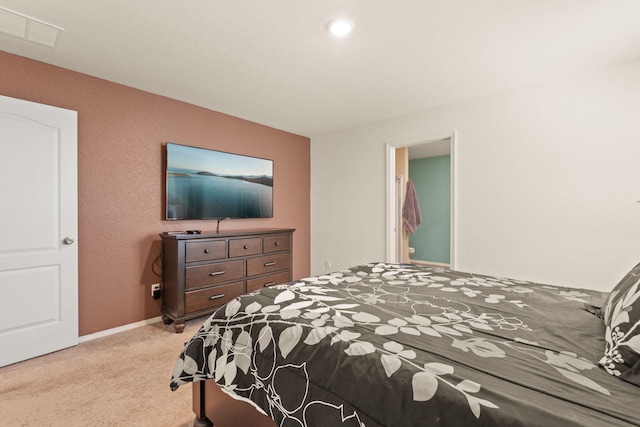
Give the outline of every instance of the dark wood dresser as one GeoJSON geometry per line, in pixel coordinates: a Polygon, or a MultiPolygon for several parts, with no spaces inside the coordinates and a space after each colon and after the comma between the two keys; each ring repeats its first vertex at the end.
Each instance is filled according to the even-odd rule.
{"type": "Polygon", "coordinates": [[[225,232],[204,232],[200,234],[182,234],[162,233],[162,258],[163,262],[162,307],[163,319],[165,323],[175,322],[175,331],[180,334],[184,329],[186,320],[212,313],[216,308],[238,296],[268,286],[285,283],[292,280],[292,250],[294,229],[257,229],[225,232]]]}

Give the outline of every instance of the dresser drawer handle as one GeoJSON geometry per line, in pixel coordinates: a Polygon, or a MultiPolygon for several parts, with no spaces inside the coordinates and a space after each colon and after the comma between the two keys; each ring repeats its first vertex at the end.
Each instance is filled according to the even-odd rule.
{"type": "Polygon", "coordinates": [[[243,248],[244,250],[245,248],[245,250],[249,248],[249,246],[248,245],[244,245],[243,248]]]}
{"type": "Polygon", "coordinates": [[[268,263],[264,263],[264,267],[268,267],[276,265],[276,262],[266,262],[268,263]]]}
{"type": "Polygon", "coordinates": [[[265,284],[264,282],[263,287],[268,287],[276,284],[276,282],[274,281],[266,283],[265,284]]]}
{"type": "Polygon", "coordinates": [[[277,240],[275,243],[275,246],[279,246],[279,242],[277,240]]]}
{"type": "Polygon", "coordinates": [[[215,272],[211,272],[210,271],[209,276],[216,276],[225,274],[225,272],[223,269],[222,271],[215,272]]]}
{"type": "Polygon", "coordinates": [[[214,300],[222,298],[226,295],[224,294],[220,294],[216,295],[213,295],[207,298],[210,300],[214,300]]]}
{"type": "Polygon", "coordinates": [[[210,250],[209,249],[205,249],[204,252],[206,254],[210,253],[210,250]]]}

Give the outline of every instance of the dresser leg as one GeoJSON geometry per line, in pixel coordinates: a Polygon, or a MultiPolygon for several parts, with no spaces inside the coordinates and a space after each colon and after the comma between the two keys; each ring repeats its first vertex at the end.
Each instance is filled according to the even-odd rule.
{"type": "Polygon", "coordinates": [[[177,333],[181,333],[184,331],[186,324],[185,320],[180,322],[178,321],[177,320],[174,326],[176,334],[177,333]]]}
{"type": "Polygon", "coordinates": [[[195,418],[193,426],[196,427],[211,427],[214,425],[206,418],[195,418]]]}
{"type": "Polygon", "coordinates": [[[172,323],[172,319],[165,315],[162,315],[162,320],[165,325],[168,325],[172,323]]]}

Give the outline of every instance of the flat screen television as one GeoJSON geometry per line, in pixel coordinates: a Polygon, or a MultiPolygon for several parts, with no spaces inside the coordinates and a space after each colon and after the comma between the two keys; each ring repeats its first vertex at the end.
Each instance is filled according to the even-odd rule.
{"type": "Polygon", "coordinates": [[[166,199],[165,219],[170,220],[196,220],[238,218],[273,218],[273,160],[259,158],[166,142],[166,199]]]}

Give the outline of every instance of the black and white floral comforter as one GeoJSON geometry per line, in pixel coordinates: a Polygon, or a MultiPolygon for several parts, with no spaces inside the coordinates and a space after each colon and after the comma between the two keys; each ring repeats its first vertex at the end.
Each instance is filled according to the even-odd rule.
{"type": "Polygon", "coordinates": [[[174,389],[188,382],[212,378],[226,390],[251,400],[281,426],[325,427],[330,426],[611,426],[640,425],[640,389],[608,374],[596,364],[604,352],[604,326],[601,319],[585,309],[585,303],[605,299],[602,293],[408,265],[376,263],[261,290],[229,302],[210,317],[188,343],[177,361],[170,387],[174,389]]]}

